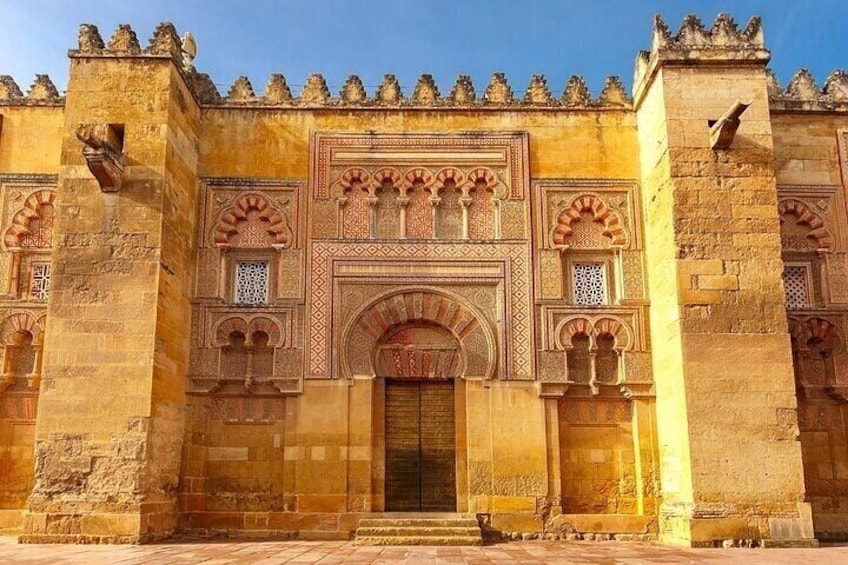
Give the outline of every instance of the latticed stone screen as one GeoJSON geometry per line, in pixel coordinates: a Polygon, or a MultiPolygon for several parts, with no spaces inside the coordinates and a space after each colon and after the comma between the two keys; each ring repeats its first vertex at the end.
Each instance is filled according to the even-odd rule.
{"type": "Polygon", "coordinates": [[[785,295],[786,307],[789,309],[802,309],[809,306],[809,297],[808,270],[806,266],[790,266],[784,266],[783,279],[785,290],[785,295]]]}
{"type": "Polygon", "coordinates": [[[580,305],[601,305],[607,303],[606,281],[605,266],[601,263],[574,263],[572,266],[572,278],[574,290],[574,303],[580,305]]]}
{"type": "Polygon", "coordinates": [[[51,265],[48,263],[36,263],[32,266],[30,290],[30,297],[35,300],[45,300],[49,297],[51,273],[51,265]]]}
{"type": "Polygon", "coordinates": [[[234,302],[238,304],[249,305],[265,304],[268,302],[269,286],[269,264],[265,261],[241,261],[236,264],[234,302]]]}

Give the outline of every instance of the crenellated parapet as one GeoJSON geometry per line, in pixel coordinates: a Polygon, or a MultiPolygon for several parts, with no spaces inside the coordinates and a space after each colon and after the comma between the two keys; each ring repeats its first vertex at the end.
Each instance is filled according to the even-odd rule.
{"type": "MultiPolygon", "coordinates": [[[[197,49],[193,36],[187,32],[181,38],[171,22],[162,22],[157,26],[149,40],[147,48],[142,48],[136,33],[129,24],[120,24],[112,35],[108,42],[104,41],[97,27],[92,24],[81,24],[79,30],[77,48],[68,52],[69,58],[146,58],[171,59],[183,75],[200,103],[213,104],[222,99],[208,74],[198,72],[191,64],[196,55],[197,49]]],[[[240,97],[242,92],[236,92],[236,98],[240,97]]]]}
{"type": "MultiPolygon", "coordinates": [[[[257,93],[248,77],[240,75],[223,94],[208,74],[199,72],[192,64],[197,49],[192,34],[179,35],[172,23],[164,22],[157,26],[144,49],[133,27],[122,23],[105,42],[96,25],[80,24],[77,48],[69,51],[69,58],[170,58],[182,74],[196,99],[202,106],[241,107],[269,107],[277,109],[357,107],[367,109],[400,108],[404,109],[549,110],[630,110],[632,102],[618,77],[607,77],[598,97],[593,97],[582,77],[572,76],[563,87],[562,96],[556,97],[542,74],[533,74],[523,93],[515,94],[504,73],[494,73],[485,88],[478,91],[469,75],[460,74],[449,89],[440,89],[431,74],[422,74],[410,93],[406,95],[396,76],[392,74],[385,74],[380,84],[370,93],[360,77],[350,74],[335,96],[324,77],[317,73],[309,75],[298,93],[294,95],[285,77],[278,73],[271,74],[263,93],[257,93]]],[[[24,96],[12,78],[4,75],[0,79],[0,104],[64,104],[63,100],[47,77],[40,74],[28,95],[24,96]]]]}
{"type": "Polygon", "coordinates": [[[661,64],[706,64],[713,65],[732,64],[743,62],[765,64],[770,60],[771,54],[765,45],[761,19],[753,16],[744,29],[740,29],[734,19],[727,14],[721,13],[716,18],[708,30],[698,17],[692,14],[686,16],[676,34],[671,32],[667,24],[659,15],[655,16],[650,50],[640,52],[637,57],[634,72],[634,98],[638,101],[661,64]]]}
{"type": "Polygon", "coordinates": [[[45,74],[37,74],[26,95],[23,94],[20,88],[11,76],[5,75],[0,75],[0,106],[22,105],[45,106],[64,106],[64,97],[61,96],[52,80],[45,74]]]}
{"type": "Polygon", "coordinates": [[[768,91],[771,110],[798,111],[848,111],[848,73],[841,69],[834,70],[826,79],[823,87],[819,87],[813,75],[806,69],[800,69],[795,74],[785,88],[781,86],[775,74],[769,70],[768,75],[768,91]]]}
{"type": "Polygon", "coordinates": [[[562,109],[630,109],[632,103],[619,77],[608,77],[598,97],[593,99],[582,77],[572,76],[567,83],[559,100],[554,96],[543,75],[533,75],[523,95],[519,97],[515,96],[504,73],[494,73],[484,91],[478,94],[470,76],[461,73],[444,97],[431,74],[421,74],[410,96],[405,96],[402,88],[395,75],[387,73],[370,98],[360,77],[352,74],[346,79],[337,96],[333,96],[323,76],[319,74],[310,74],[298,96],[293,96],[284,75],[272,74],[263,95],[257,95],[246,77],[238,77],[223,98],[207,75],[198,73],[191,76],[198,98],[204,105],[234,107],[249,106],[283,108],[335,108],[339,107],[425,109],[539,109],[543,110],[562,109]]]}
{"type": "Polygon", "coordinates": [[[81,24],[79,31],[77,49],[70,50],[68,55],[72,58],[79,57],[115,57],[138,56],[171,57],[182,67],[183,61],[183,40],[179,36],[174,26],[169,22],[163,22],[157,26],[148,42],[148,48],[142,49],[136,34],[132,27],[126,24],[120,24],[106,44],[97,27],[92,24],[81,24]]]}

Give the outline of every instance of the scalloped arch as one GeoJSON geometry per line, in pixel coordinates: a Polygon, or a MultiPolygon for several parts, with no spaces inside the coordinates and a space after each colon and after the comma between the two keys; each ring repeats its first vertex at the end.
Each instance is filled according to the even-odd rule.
{"type": "Polygon", "coordinates": [[[52,206],[56,196],[55,190],[40,190],[30,195],[25,201],[21,209],[16,212],[12,219],[10,227],[6,231],[4,238],[4,244],[7,249],[19,249],[21,246],[21,239],[25,236],[30,234],[29,228],[32,220],[41,217],[41,209],[46,205],[52,206]]]}
{"type": "Polygon", "coordinates": [[[284,215],[278,212],[273,208],[265,197],[257,194],[249,194],[241,197],[226,211],[222,213],[216,225],[214,239],[216,245],[220,247],[230,247],[230,238],[238,233],[238,224],[247,220],[249,212],[254,211],[258,212],[260,220],[268,222],[267,232],[272,238],[272,245],[276,247],[285,247],[290,241],[290,231],[284,215]]]}
{"type": "Polygon", "coordinates": [[[438,192],[444,188],[446,182],[451,181],[458,187],[461,187],[465,180],[465,176],[458,168],[452,167],[447,167],[438,171],[435,176],[434,187],[438,192]]]}
{"type": "Polygon", "coordinates": [[[807,204],[795,199],[784,199],[778,203],[778,211],[782,224],[784,215],[791,214],[798,218],[798,223],[808,226],[810,229],[810,235],[815,238],[819,249],[830,250],[833,244],[833,239],[822,218],[816,213],[811,210],[807,204]]]}
{"type": "Polygon", "coordinates": [[[373,184],[375,185],[375,189],[381,187],[387,181],[391,183],[394,188],[399,188],[402,180],[402,174],[396,169],[387,167],[376,171],[373,175],[373,184]]]}
{"type": "Polygon", "coordinates": [[[485,183],[486,188],[492,191],[494,198],[498,199],[502,199],[506,198],[507,194],[506,186],[499,181],[496,173],[489,169],[484,167],[479,167],[472,170],[466,175],[465,186],[467,191],[469,192],[475,189],[478,183],[485,183]]]}
{"type": "Polygon", "coordinates": [[[579,196],[573,200],[569,207],[562,211],[557,218],[557,223],[551,234],[551,242],[554,247],[562,247],[568,244],[566,238],[573,233],[572,224],[581,220],[581,215],[585,212],[590,212],[593,216],[593,221],[603,224],[604,234],[611,239],[610,246],[621,248],[627,246],[628,238],[618,214],[607,206],[600,198],[594,195],[587,194],[579,196]]]}
{"type": "Polygon", "coordinates": [[[358,182],[363,186],[367,186],[371,176],[365,169],[358,167],[354,167],[344,171],[340,177],[339,182],[343,190],[343,192],[352,189],[354,183],[358,182]]]}
{"type": "Polygon", "coordinates": [[[480,182],[484,182],[487,188],[494,189],[499,182],[496,174],[488,168],[479,167],[470,171],[467,176],[467,182],[473,186],[480,182]]]}
{"type": "Polygon", "coordinates": [[[429,189],[433,183],[434,179],[432,173],[427,169],[420,167],[416,167],[407,170],[404,174],[403,181],[401,188],[407,191],[413,187],[416,182],[421,182],[426,189],[429,189]]]}

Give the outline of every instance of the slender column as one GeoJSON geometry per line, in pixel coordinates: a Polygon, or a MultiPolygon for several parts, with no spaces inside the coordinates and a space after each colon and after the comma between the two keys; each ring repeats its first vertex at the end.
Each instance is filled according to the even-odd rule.
{"type": "Polygon", "coordinates": [[[12,257],[9,278],[9,294],[14,298],[20,298],[21,294],[20,271],[22,254],[20,249],[14,249],[12,252],[12,257]]]}
{"type": "Polygon", "coordinates": [[[440,236],[439,232],[438,213],[437,215],[438,207],[441,203],[441,199],[437,196],[432,196],[429,200],[431,207],[431,233],[433,239],[438,239],[440,236]]]}
{"type": "Polygon", "coordinates": [[[406,239],[406,235],[407,231],[406,227],[407,209],[406,209],[409,202],[409,197],[404,196],[397,198],[397,202],[399,206],[400,223],[399,230],[399,239],[406,239]]]}
{"type": "Polygon", "coordinates": [[[460,197],[460,203],[462,206],[462,240],[469,240],[469,207],[472,201],[472,198],[468,196],[460,197]]]}
{"type": "Polygon", "coordinates": [[[501,206],[500,208],[501,199],[492,198],[492,203],[494,211],[493,216],[493,231],[492,231],[494,239],[501,239],[501,220],[501,206]]]}
{"type": "Polygon", "coordinates": [[[378,197],[374,196],[369,196],[367,200],[369,207],[369,238],[374,239],[377,237],[377,211],[378,197]]]}
{"type": "Polygon", "coordinates": [[[219,247],[219,266],[218,297],[224,300],[226,300],[228,273],[226,255],[229,249],[229,246],[221,245],[219,247]]]}

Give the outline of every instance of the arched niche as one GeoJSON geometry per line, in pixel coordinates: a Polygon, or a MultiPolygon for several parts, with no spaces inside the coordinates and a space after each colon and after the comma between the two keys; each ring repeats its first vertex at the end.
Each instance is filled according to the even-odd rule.
{"type": "Polygon", "coordinates": [[[216,246],[220,248],[287,248],[291,239],[291,231],[288,225],[285,215],[274,209],[266,198],[257,194],[250,194],[239,197],[232,206],[221,214],[216,223],[214,233],[214,241],[216,246]]]}
{"type": "Polygon", "coordinates": [[[778,209],[781,227],[781,243],[784,251],[799,251],[804,252],[817,251],[826,252],[832,250],[833,239],[822,218],[801,201],[793,199],[786,199],[779,202],[778,209]]]}
{"type": "Polygon", "coordinates": [[[561,248],[566,246],[582,248],[608,248],[619,249],[628,246],[628,236],[619,215],[607,206],[599,197],[589,194],[584,194],[574,199],[568,207],[564,209],[558,214],[556,224],[551,231],[550,236],[551,245],[555,248],[561,248]]]}
{"type": "MultiPolygon", "coordinates": [[[[440,347],[446,353],[438,353],[439,363],[450,363],[448,369],[457,373],[449,376],[468,379],[494,379],[497,366],[497,347],[494,333],[484,317],[477,309],[442,289],[424,288],[391,291],[377,297],[361,309],[342,331],[342,346],[339,350],[341,375],[346,378],[357,376],[378,377],[384,368],[385,350],[397,349],[403,344],[416,356],[415,362],[423,362],[425,351],[430,351],[431,362],[440,347]],[[456,351],[452,354],[445,351],[452,347],[456,351]],[[404,344],[400,343],[411,339],[416,341],[404,344]]],[[[405,354],[406,363],[410,363],[409,356],[405,354]]]]}

